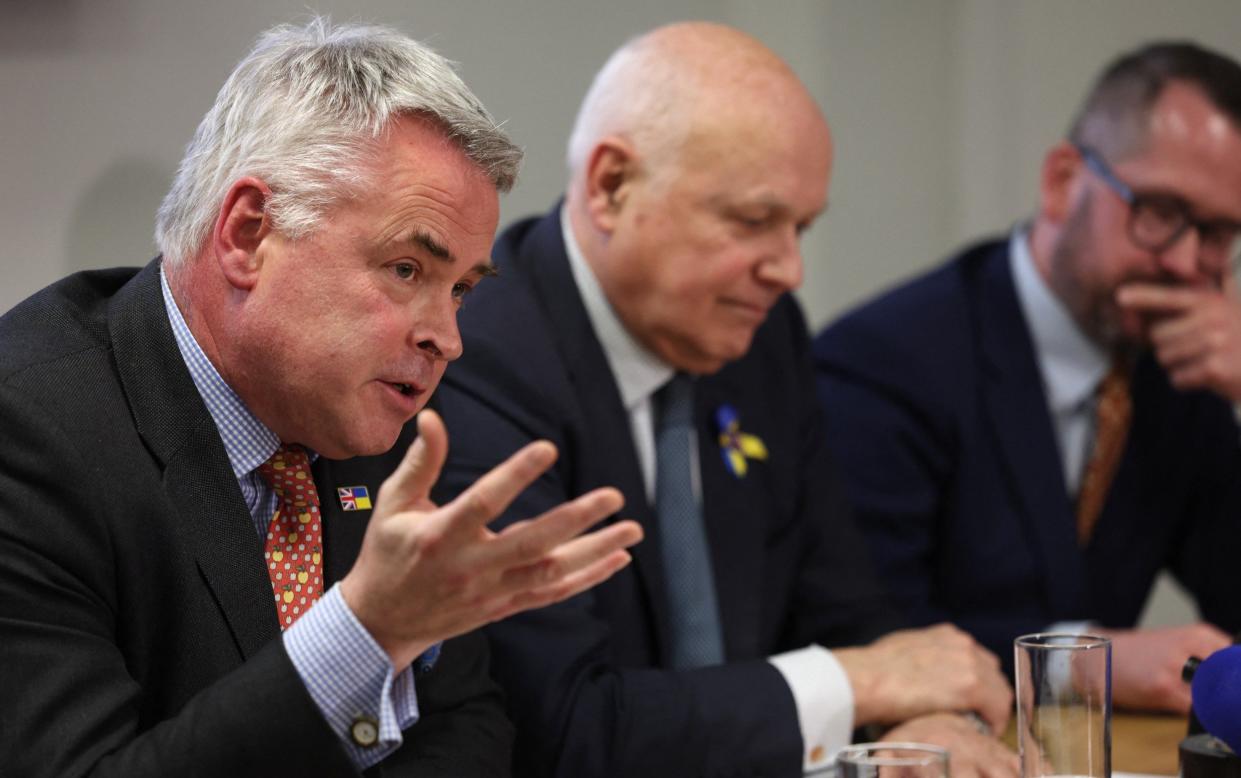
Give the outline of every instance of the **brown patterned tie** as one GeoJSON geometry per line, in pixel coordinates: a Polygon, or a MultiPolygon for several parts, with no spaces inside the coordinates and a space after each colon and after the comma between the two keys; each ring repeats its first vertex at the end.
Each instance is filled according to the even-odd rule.
{"type": "Polygon", "coordinates": [[[311,473],[308,455],[301,446],[283,445],[257,470],[279,498],[276,511],[270,523],[265,541],[265,558],[272,586],[281,629],[286,629],[312,606],[322,593],[322,526],[319,500],[311,473]]]}
{"type": "Polygon", "coordinates": [[[1123,360],[1116,360],[1098,387],[1094,444],[1083,477],[1077,500],[1077,534],[1079,546],[1085,547],[1090,541],[1123,453],[1132,413],[1132,405],[1128,364],[1123,360]]]}

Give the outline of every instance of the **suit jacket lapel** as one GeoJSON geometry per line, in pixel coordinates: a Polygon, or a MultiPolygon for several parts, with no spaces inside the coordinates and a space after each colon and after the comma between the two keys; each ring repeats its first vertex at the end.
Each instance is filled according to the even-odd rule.
{"type": "MultiPolygon", "coordinates": [[[[757,414],[750,411],[740,390],[732,390],[726,377],[732,373],[728,367],[723,373],[697,381],[695,422],[698,430],[704,524],[710,541],[716,591],[726,656],[761,656],[763,555],[754,550],[764,548],[766,527],[763,520],[770,512],[771,501],[764,494],[766,486],[757,469],[769,466],[791,466],[788,462],[750,463],[753,470],[744,478],[735,477],[724,464],[718,438],[720,432],[715,417],[717,409],[725,403],[737,408],[744,431],[756,432],[757,414]]],[[[770,455],[775,458],[785,453],[772,451],[770,455]]]]}
{"type": "Polygon", "coordinates": [[[163,305],[157,259],[144,268],[116,297],[108,322],[119,374],[138,431],[164,470],[165,493],[171,505],[171,520],[181,525],[203,577],[221,608],[243,658],[251,656],[280,633],[272,602],[270,584],[261,563],[263,548],[233,474],[220,436],[180,357],[163,305]]]}
{"type": "Polygon", "coordinates": [[[365,487],[372,507],[376,503],[379,489],[383,481],[399,464],[416,435],[416,422],[410,421],[394,446],[383,455],[342,460],[330,460],[320,456],[312,466],[316,488],[319,494],[321,514],[324,522],[325,590],[347,574],[356,559],[372,513],[372,508],[360,507],[355,500],[353,509],[346,510],[338,490],[347,487],[365,487]]]}
{"type": "Polygon", "coordinates": [[[589,473],[584,488],[611,485],[621,490],[627,499],[622,514],[639,522],[645,531],[645,541],[630,549],[635,572],[648,598],[661,654],[668,654],[669,625],[657,525],[652,507],[648,501],[629,421],[608,361],[594,332],[572,276],[559,225],[559,207],[541,219],[524,238],[520,248],[522,266],[530,269],[530,282],[551,324],[583,414],[584,427],[591,437],[588,445],[602,454],[582,456],[598,467],[598,471],[589,473]]]}
{"type": "Polygon", "coordinates": [[[1044,593],[1052,612],[1077,613],[1087,606],[1083,558],[1077,547],[1073,511],[1063,480],[1060,454],[1055,439],[1030,333],[1023,317],[1011,275],[1007,248],[998,248],[974,259],[969,294],[981,363],[979,388],[1010,490],[1014,491],[1030,546],[1042,564],[1044,593]]]}

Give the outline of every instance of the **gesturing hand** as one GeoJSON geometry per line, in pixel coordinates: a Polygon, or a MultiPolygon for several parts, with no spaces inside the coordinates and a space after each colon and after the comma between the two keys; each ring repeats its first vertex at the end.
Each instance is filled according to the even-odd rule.
{"type": "Polygon", "coordinates": [[[631,561],[625,549],[642,539],[641,527],[633,521],[621,521],[593,533],[578,537],[583,530],[620,509],[623,501],[617,489],[601,488],[495,533],[485,527],[556,460],[556,448],[544,440],[529,444],[475,482],[455,500],[439,508],[428,498],[446,457],[448,442],[444,425],[436,413],[426,410],[418,416],[418,437],[394,473],[382,485],[357,561],[341,583],[343,596],[355,615],[400,669],[433,644],[517,612],[561,601],[604,580],[631,561]]]}

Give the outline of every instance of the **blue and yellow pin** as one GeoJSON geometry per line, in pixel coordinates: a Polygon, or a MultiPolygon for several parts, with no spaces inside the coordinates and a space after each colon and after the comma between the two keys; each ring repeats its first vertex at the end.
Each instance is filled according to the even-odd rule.
{"type": "Polygon", "coordinates": [[[719,443],[723,459],[728,470],[738,479],[745,477],[748,469],[748,460],[765,461],[768,457],[767,447],[759,437],[741,430],[738,414],[733,406],[725,404],[719,407],[716,412],[716,422],[719,433],[719,443]]]}

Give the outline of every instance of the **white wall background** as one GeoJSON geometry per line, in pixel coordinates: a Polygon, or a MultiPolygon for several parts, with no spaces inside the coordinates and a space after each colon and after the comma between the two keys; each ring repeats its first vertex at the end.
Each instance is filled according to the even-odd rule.
{"type": "MultiPolygon", "coordinates": [[[[726,21],[752,32],[786,57],[818,97],[836,134],[837,154],[829,214],[806,239],[807,280],[801,297],[815,326],[892,282],[931,264],[964,241],[1005,228],[1031,211],[1037,168],[1042,152],[1059,138],[1091,78],[1115,53],[1155,37],[1190,37],[1241,58],[1241,0],[766,0],[634,0],[606,3],[601,0],[216,0],[0,0],[0,312],[59,276],[84,268],[143,263],[153,255],[152,218],[189,137],[231,67],[264,27],[318,11],[340,20],[378,21],[399,27],[459,62],[464,77],[528,152],[522,180],[504,202],[503,221],[544,209],[559,195],[563,180],[562,148],[579,99],[603,58],[626,38],[664,22],[693,17],[726,21]]],[[[1150,618],[1163,624],[1190,618],[1183,603],[1162,595],[1150,618]]]]}

